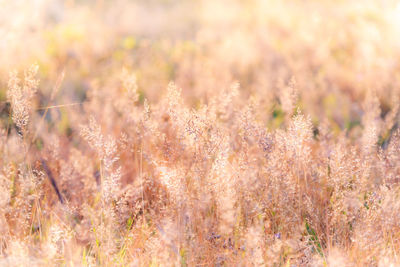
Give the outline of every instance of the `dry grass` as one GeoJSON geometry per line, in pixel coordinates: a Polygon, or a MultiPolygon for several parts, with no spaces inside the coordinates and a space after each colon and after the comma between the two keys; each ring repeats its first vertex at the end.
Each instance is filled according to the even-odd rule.
{"type": "Polygon", "coordinates": [[[400,100],[400,7],[395,1],[296,1],[259,0],[249,1],[122,1],[0,1],[0,197],[0,266],[400,266],[400,100]]]}

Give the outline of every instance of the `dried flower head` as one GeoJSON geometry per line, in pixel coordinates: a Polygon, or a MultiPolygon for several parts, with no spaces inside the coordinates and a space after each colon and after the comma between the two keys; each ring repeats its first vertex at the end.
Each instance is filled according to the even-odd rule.
{"type": "Polygon", "coordinates": [[[38,70],[38,65],[32,65],[24,74],[24,81],[22,85],[21,81],[18,77],[18,73],[16,71],[12,71],[9,78],[8,85],[7,98],[11,105],[12,113],[12,118],[16,125],[18,133],[22,135],[26,132],[32,110],[32,99],[36,93],[40,81],[35,78],[38,70]]]}

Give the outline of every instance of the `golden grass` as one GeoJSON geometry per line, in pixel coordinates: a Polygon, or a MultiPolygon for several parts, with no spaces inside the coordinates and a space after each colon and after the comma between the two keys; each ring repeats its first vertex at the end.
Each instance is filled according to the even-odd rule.
{"type": "Polygon", "coordinates": [[[0,266],[396,266],[400,265],[400,148],[399,115],[400,5],[394,1],[297,1],[258,0],[246,1],[177,1],[173,0],[129,1],[40,1],[0,1],[0,248],[0,266]]]}

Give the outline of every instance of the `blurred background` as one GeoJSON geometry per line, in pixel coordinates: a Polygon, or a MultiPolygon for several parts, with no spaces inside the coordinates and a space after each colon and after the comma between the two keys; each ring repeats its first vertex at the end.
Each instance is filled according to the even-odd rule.
{"type": "Polygon", "coordinates": [[[291,0],[287,1],[269,0],[194,1],[156,0],[79,1],[21,0],[12,1],[0,0],[0,101],[4,102],[9,70],[24,69],[34,61],[40,65],[41,97],[48,95],[61,72],[65,69],[65,80],[54,104],[61,104],[85,101],[87,91],[95,86],[107,87],[114,75],[119,75],[123,66],[136,75],[141,102],[145,98],[157,102],[170,81],[175,81],[183,90],[183,97],[192,105],[209,101],[212,92],[228,88],[232,82],[239,81],[244,96],[257,95],[267,114],[275,117],[280,114],[279,93],[294,78],[300,98],[299,105],[317,122],[322,118],[329,118],[333,128],[344,129],[358,124],[361,116],[361,104],[367,90],[374,89],[380,101],[383,114],[391,109],[399,94],[400,4],[396,1],[367,1],[291,0]]]}

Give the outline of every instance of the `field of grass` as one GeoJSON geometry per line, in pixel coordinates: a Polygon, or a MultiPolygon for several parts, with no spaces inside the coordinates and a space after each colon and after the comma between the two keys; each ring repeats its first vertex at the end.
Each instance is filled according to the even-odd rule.
{"type": "Polygon", "coordinates": [[[400,266],[400,2],[361,0],[114,0],[14,0],[0,0],[0,266],[350,266],[400,266]]]}

